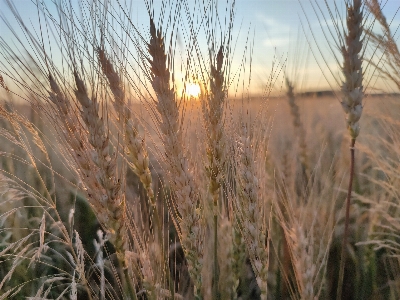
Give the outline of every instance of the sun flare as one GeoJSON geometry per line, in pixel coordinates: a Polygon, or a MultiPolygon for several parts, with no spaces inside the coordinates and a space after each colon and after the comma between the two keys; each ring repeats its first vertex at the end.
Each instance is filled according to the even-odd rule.
{"type": "Polygon", "coordinates": [[[190,97],[196,98],[199,97],[201,90],[199,85],[195,83],[188,83],[186,86],[186,95],[190,97]]]}

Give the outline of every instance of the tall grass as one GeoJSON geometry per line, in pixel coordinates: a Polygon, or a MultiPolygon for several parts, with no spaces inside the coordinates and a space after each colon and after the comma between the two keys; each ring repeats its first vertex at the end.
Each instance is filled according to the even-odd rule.
{"type": "MultiPolygon", "coordinates": [[[[394,37],[376,1],[365,2],[372,15],[362,12],[362,0],[348,2],[347,30],[335,23],[344,63],[340,65],[344,79],[338,81],[343,97],[330,113],[336,120],[342,105],[346,119],[341,130],[329,125],[329,114],[316,112],[316,107],[326,105],[296,95],[291,78],[285,78],[288,102],[268,98],[268,93],[259,100],[237,99],[229,92],[239,86],[247,72],[251,51],[243,53],[237,70],[233,68],[234,50],[235,2],[226,2],[223,19],[218,2],[162,2],[159,8],[153,1],[145,1],[150,22],[143,28],[134,24],[127,9],[120,2],[87,0],[81,2],[79,14],[71,4],[56,2],[57,16],[43,3],[36,3],[40,30],[39,35],[21,18],[13,2],[6,1],[25,38],[15,33],[15,45],[0,37],[0,84],[6,96],[0,107],[1,166],[0,180],[0,299],[339,299],[396,299],[399,293],[398,136],[398,103],[390,104],[391,113],[377,110],[372,99],[370,110],[362,104],[364,64],[398,84],[397,77],[385,65],[395,70],[398,52],[394,37]],[[185,89],[190,81],[198,82],[202,90],[196,103],[185,89]],[[362,20],[371,16],[381,24],[385,33],[380,36],[362,20]],[[349,139],[345,131],[346,124],[350,134],[352,158],[342,155],[349,139]],[[373,57],[366,57],[367,37],[373,42],[373,57]],[[359,141],[360,153],[354,158],[355,138],[359,141]],[[268,109],[276,100],[283,111],[268,109]],[[292,115],[293,122],[279,122],[280,118],[292,115]],[[341,213],[346,202],[346,217],[341,213]]],[[[286,66],[278,63],[265,90],[278,81],[286,66]]]]}

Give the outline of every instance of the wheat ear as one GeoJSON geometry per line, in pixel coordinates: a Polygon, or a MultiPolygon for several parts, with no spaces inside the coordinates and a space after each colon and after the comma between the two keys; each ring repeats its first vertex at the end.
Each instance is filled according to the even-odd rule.
{"type": "Polygon", "coordinates": [[[3,76],[0,74],[0,86],[4,89],[5,89],[6,92],[9,92],[10,91],[7,85],[5,84],[3,76]]]}
{"type": "MultiPolygon", "coordinates": [[[[98,51],[99,59],[103,72],[107,77],[110,89],[114,97],[113,105],[120,118],[120,125],[124,133],[124,139],[128,149],[127,155],[133,171],[139,178],[145,189],[150,201],[150,216],[153,226],[154,237],[158,242],[158,246],[162,247],[162,226],[157,209],[152,183],[151,173],[149,167],[149,157],[146,148],[145,141],[139,136],[138,120],[132,116],[131,112],[125,102],[125,92],[119,75],[114,69],[113,65],[107,57],[105,52],[101,47],[98,51]]],[[[148,253],[148,249],[142,249],[139,257],[142,265],[143,279],[146,290],[148,295],[158,293],[156,297],[159,297],[161,290],[156,289],[156,282],[160,283],[160,273],[152,269],[148,253]]],[[[156,262],[154,265],[158,268],[162,268],[164,264],[163,260],[158,259],[161,257],[156,256],[156,262]]]]}
{"type": "Polygon", "coordinates": [[[95,98],[89,99],[84,83],[74,71],[76,86],[75,94],[82,107],[81,115],[89,131],[89,142],[92,146],[94,150],[92,157],[94,164],[98,167],[95,176],[106,193],[104,200],[108,208],[109,218],[107,224],[109,230],[112,230],[110,240],[116,248],[118,257],[124,262],[124,253],[127,248],[126,229],[124,224],[125,210],[125,202],[121,190],[120,179],[117,174],[116,167],[116,154],[109,155],[109,138],[107,134],[103,119],[99,117],[99,104],[95,98]]]}
{"type": "Polygon", "coordinates": [[[359,134],[360,128],[359,122],[363,108],[362,104],[363,94],[363,88],[362,84],[363,80],[362,62],[362,58],[360,54],[363,44],[361,38],[363,31],[363,14],[361,10],[361,0],[353,0],[353,6],[348,7],[347,16],[347,24],[348,32],[345,36],[345,43],[342,47],[341,51],[344,59],[342,70],[345,79],[341,89],[343,96],[341,104],[346,114],[348,128],[352,139],[356,139],[359,134]]]}
{"type": "Polygon", "coordinates": [[[51,74],[49,80],[51,91],[49,91],[49,98],[56,106],[58,110],[58,120],[60,120],[60,124],[56,125],[61,128],[66,140],[69,145],[70,153],[72,156],[79,172],[80,177],[85,187],[88,200],[94,209],[100,223],[107,227],[109,217],[108,212],[107,204],[104,200],[104,194],[101,187],[94,176],[92,176],[93,172],[97,172],[97,166],[93,164],[89,147],[86,136],[74,112],[67,99],[62,92],[51,74]]]}
{"type": "MultiPolygon", "coordinates": [[[[221,188],[222,175],[224,152],[225,147],[223,137],[223,116],[225,96],[224,83],[224,76],[222,67],[223,61],[223,49],[221,46],[216,58],[216,66],[213,62],[211,65],[211,69],[210,88],[211,94],[206,96],[206,100],[203,106],[203,114],[207,137],[207,147],[208,167],[206,168],[207,174],[210,180],[209,190],[213,198],[214,207],[218,205],[219,192],[220,186],[221,188]]],[[[218,212],[214,211],[215,216],[218,212]]]]}
{"type": "Polygon", "coordinates": [[[110,236],[109,238],[115,247],[117,256],[122,266],[123,270],[122,281],[124,292],[132,297],[136,296],[128,273],[126,255],[126,251],[129,250],[128,237],[128,231],[126,225],[126,204],[124,195],[121,191],[121,184],[124,180],[117,175],[117,157],[115,152],[110,156],[109,149],[109,139],[104,121],[99,115],[99,106],[96,98],[90,99],[88,96],[85,85],[76,72],[74,72],[76,86],[75,95],[82,107],[81,114],[89,132],[89,142],[93,148],[92,157],[93,163],[98,167],[94,177],[96,178],[103,191],[103,200],[106,204],[108,216],[106,227],[110,236]]]}
{"type": "Polygon", "coordinates": [[[145,188],[147,194],[151,201],[151,205],[155,206],[154,192],[152,186],[152,182],[151,173],[149,167],[149,157],[146,149],[144,139],[140,138],[138,127],[138,120],[132,116],[131,112],[125,102],[125,94],[120,77],[107,57],[103,49],[99,49],[98,52],[99,59],[103,72],[106,76],[115,101],[113,103],[114,107],[123,123],[125,138],[129,152],[128,156],[133,165],[133,170],[140,180],[145,188]]]}
{"type": "Polygon", "coordinates": [[[198,192],[189,169],[188,161],[184,154],[183,140],[179,120],[179,110],[175,95],[174,88],[170,88],[170,72],[167,66],[167,56],[165,52],[164,40],[162,36],[161,30],[156,30],[154,22],[150,18],[150,31],[151,39],[148,45],[148,50],[151,57],[149,60],[151,72],[151,83],[157,97],[156,107],[160,115],[159,128],[162,134],[162,138],[164,146],[167,175],[175,195],[175,206],[180,215],[179,221],[180,233],[180,239],[185,252],[185,256],[188,261],[188,268],[195,287],[195,295],[199,297],[202,285],[201,276],[203,249],[203,231],[200,225],[201,213],[199,206],[200,201],[198,192]]]}
{"type": "Polygon", "coordinates": [[[220,237],[217,241],[219,245],[218,257],[219,265],[219,277],[220,279],[218,283],[219,291],[220,295],[220,299],[237,299],[236,289],[238,285],[239,281],[237,274],[234,269],[236,267],[235,262],[235,255],[234,238],[233,236],[234,232],[232,224],[227,217],[221,219],[220,226],[219,224],[220,237]]]}
{"type": "Polygon", "coordinates": [[[150,201],[151,210],[150,215],[152,217],[154,224],[154,230],[155,234],[161,233],[161,225],[159,219],[153,190],[151,173],[149,167],[149,158],[144,139],[141,138],[139,134],[138,121],[131,113],[125,102],[125,92],[120,77],[107,57],[105,51],[101,47],[98,51],[99,59],[102,69],[108,80],[109,86],[114,97],[113,105],[119,116],[124,133],[124,137],[128,150],[128,158],[134,172],[139,178],[145,189],[150,201]]]}
{"type": "Polygon", "coordinates": [[[213,209],[213,225],[214,251],[213,278],[214,282],[213,287],[213,298],[217,298],[218,290],[219,273],[218,268],[218,221],[218,209],[220,193],[220,189],[222,181],[224,164],[223,117],[224,102],[225,98],[224,81],[224,70],[222,69],[224,56],[223,53],[223,47],[221,46],[215,60],[211,59],[210,95],[206,95],[206,99],[203,103],[203,116],[206,129],[207,139],[207,149],[208,165],[206,168],[207,175],[209,179],[209,191],[212,197],[213,209]]]}
{"type": "Polygon", "coordinates": [[[260,186],[256,174],[255,153],[247,127],[243,125],[240,140],[238,155],[238,177],[237,181],[238,189],[238,195],[236,203],[237,210],[236,211],[238,219],[241,223],[242,233],[252,265],[253,270],[256,276],[258,285],[261,291],[261,298],[266,300],[267,294],[268,258],[268,250],[265,245],[266,239],[266,229],[263,225],[263,209],[259,197],[260,186]]]}
{"type": "Polygon", "coordinates": [[[297,290],[300,295],[300,299],[316,299],[319,292],[315,287],[317,283],[318,267],[319,267],[314,261],[314,244],[313,227],[307,233],[303,225],[293,215],[293,211],[287,210],[285,211],[290,211],[288,216],[284,216],[284,213],[279,207],[277,211],[279,221],[283,229],[286,243],[290,254],[290,258],[292,263],[291,266],[293,269],[297,287],[297,290]]]}
{"type": "Polygon", "coordinates": [[[348,233],[349,217],[350,204],[354,171],[354,148],[356,139],[359,134],[360,130],[359,120],[361,116],[363,108],[362,104],[363,94],[363,88],[362,84],[363,80],[362,61],[362,57],[360,53],[363,47],[361,36],[363,32],[363,13],[361,8],[362,0],[353,0],[353,5],[347,7],[347,26],[348,32],[345,36],[345,40],[341,50],[344,60],[342,71],[345,79],[342,85],[343,98],[341,103],[346,115],[347,125],[351,138],[351,145],[350,149],[351,155],[350,176],[346,204],[345,229],[343,239],[341,254],[337,294],[337,300],[341,299],[344,273],[344,266],[346,258],[346,253],[348,233]]]}
{"type": "Polygon", "coordinates": [[[293,124],[295,128],[298,140],[300,152],[300,161],[302,169],[303,176],[304,176],[303,180],[306,186],[308,180],[308,176],[307,172],[308,168],[308,160],[307,151],[306,136],[303,124],[300,117],[299,107],[296,102],[296,98],[294,92],[294,86],[292,82],[286,77],[287,96],[289,103],[290,108],[293,119],[293,124]]]}

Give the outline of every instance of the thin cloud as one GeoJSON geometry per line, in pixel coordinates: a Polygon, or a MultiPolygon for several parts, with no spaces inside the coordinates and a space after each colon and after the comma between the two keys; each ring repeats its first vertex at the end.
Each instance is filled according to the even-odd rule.
{"type": "Polygon", "coordinates": [[[272,38],[264,39],[263,41],[263,45],[266,47],[280,47],[284,46],[289,45],[290,40],[289,36],[288,38],[282,37],[275,37],[277,38],[272,38]]]}
{"type": "Polygon", "coordinates": [[[262,14],[258,14],[257,17],[258,21],[263,25],[265,33],[266,38],[263,39],[262,45],[267,48],[276,47],[280,47],[287,46],[290,41],[290,26],[282,22],[279,22],[277,19],[266,16],[262,14]]]}

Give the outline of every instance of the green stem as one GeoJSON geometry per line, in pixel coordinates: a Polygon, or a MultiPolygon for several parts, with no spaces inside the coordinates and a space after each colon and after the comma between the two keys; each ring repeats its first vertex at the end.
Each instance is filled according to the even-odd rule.
{"type": "Polygon", "coordinates": [[[349,180],[348,191],[346,201],[346,205],[345,226],[343,240],[341,252],[341,257],[339,273],[338,285],[336,299],[339,300],[342,298],[342,293],[344,274],[344,270],[347,251],[346,251],[348,235],[349,220],[350,200],[351,200],[352,186],[354,174],[354,156],[355,148],[354,150],[355,142],[354,137],[351,141],[351,145],[350,149],[351,155],[350,176],[349,180]]]}

